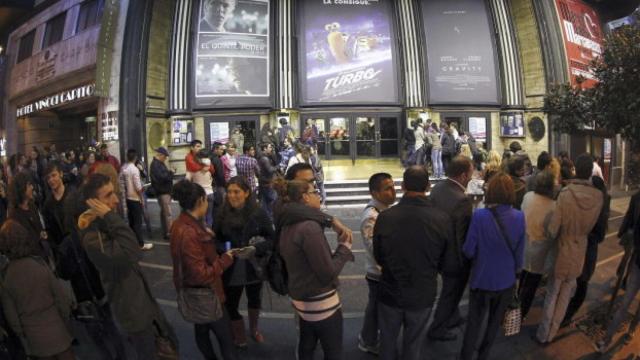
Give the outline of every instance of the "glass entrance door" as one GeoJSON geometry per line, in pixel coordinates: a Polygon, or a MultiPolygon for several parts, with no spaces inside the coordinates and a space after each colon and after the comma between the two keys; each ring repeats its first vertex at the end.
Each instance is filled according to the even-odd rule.
{"type": "Polygon", "coordinates": [[[365,115],[359,116],[335,115],[333,116],[311,116],[307,118],[312,120],[318,130],[319,135],[317,140],[318,152],[328,160],[335,159],[351,159],[354,163],[358,159],[367,159],[383,157],[399,157],[399,116],[375,116],[365,115]]]}

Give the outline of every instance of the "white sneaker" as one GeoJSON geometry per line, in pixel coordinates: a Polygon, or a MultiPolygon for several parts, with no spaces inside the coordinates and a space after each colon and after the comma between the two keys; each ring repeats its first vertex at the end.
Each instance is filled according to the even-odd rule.
{"type": "Polygon", "coordinates": [[[153,249],[154,245],[153,243],[145,243],[141,248],[141,250],[146,251],[153,249]]]}

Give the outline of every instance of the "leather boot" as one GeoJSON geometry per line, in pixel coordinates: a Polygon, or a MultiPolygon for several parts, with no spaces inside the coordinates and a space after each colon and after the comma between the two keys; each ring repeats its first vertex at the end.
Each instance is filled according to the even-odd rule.
{"type": "Polygon", "coordinates": [[[265,341],[263,335],[259,332],[258,327],[258,322],[260,310],[258,309],[248,309],[249,320],[250,328],[250,334],[253,339],[258,343],[262,343],[265,341]]]}
{"type": "Polygon", "coordinates": [[[247,342],[245,328],[244,319],[237,320],[231,320],[231,326],[233,339],[235,346],[240,347],[247,347],[247,342]]]}

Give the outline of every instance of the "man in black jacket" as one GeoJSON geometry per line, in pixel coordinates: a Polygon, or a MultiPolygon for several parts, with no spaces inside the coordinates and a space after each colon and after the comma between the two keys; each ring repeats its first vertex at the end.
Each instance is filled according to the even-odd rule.
{"type": "Polygon", "coordinates": [[[272,182],[278,170],[273,158],[273,153],[274,149],[272,143],[265,143],[261,145],[261,153],[258,162],[260,172],[258,176],[259,187],[258,189],[260,202],[263,209],[268,213],[271,218],[273,218],[273,205],[277,198],[276,192],[272,186],[272,182]]]}
{"type": "Polygon", "coordinates": [[[449,227],[451,236],[446,239],[446,248],[443,265],[440,271],[443,281],[443,286],[432,324],[429,330],[429,338],[434,340],[451,341],[456,339],[456,335],[449,330],[460,325],[464,322],[459,313],[458,306],[466,287],[469,276],[469,265],[462,252],[462,246],[465,240],[472,214],[472,203],[465,193],[467,185],[471,179],[474,170],[472,161],[465,156],[456,156],[450,163],[446,171],[447,178],[432,188],[430,196],[435,206],[449,215],[450,219],[445,225],[449,227]]]}
{"type": "Polygon", "coordinates": [[[429,176],[425,167],[413,166],[405,171],[402,184],[404,195],[399,204],[383,212],[378,216],[374,231],[373,239],[374,257],[382,269],[379,286],[379,301],[380,359],[396,359],[397,351],[397,338],[403,326],[403,354],[400,358],[407,360],[416,360],[425,358],[420,353],[427,330],[427,324],[437,292],[437,274],[440,267],[447,240],[451,238],[451,228],[447,225],[450,220],[446,214],[437,208],[425,194],[429,188],[429,176]]]}
{"type": "Polygon", "coordinates": [[[168,239],[172,222],[171,201],[171,197],[173,182],[173,176],[174,172],[168,169],[166,165],[166,161],[169,156],[169,152],[165,147],[160,147],[155,150],[156,154],[151,164],[150,172],[151,184],[156,194],[160,210],[161,224],[164,238],[168,239]]]}

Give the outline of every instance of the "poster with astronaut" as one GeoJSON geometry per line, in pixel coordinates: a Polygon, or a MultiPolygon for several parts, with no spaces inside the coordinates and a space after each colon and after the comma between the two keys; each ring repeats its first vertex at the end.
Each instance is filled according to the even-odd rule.
{"type": "Polygon", "coordinates": [[[270,104],[270,70],[269,17],[270,13],[269,0],[201,0],[198,10],[197,37],[194,61],[195,103],[196,107],[252,105],[258,106],[270,104]]]}
{"type": "Polygon", "coordinates": [[[493,29],[490,24],[485,1],[475,0],[421,0],[426,38],[426,52],[428,65],[429,103],[442,104],[468,104],[493,105],[499,103],[493,29]]]}
{"type": "Polygon", "coordinates": [[[395,35],[391,19],[392,14],[391,0],[305,0],[300,2],[300,13],[302,18],[299,31],[301,37],[300,50],[300,86],[303,102],[307,104],[331,103],[376,104],[393,104],[398,102],[398,96],[395,35]]]}

